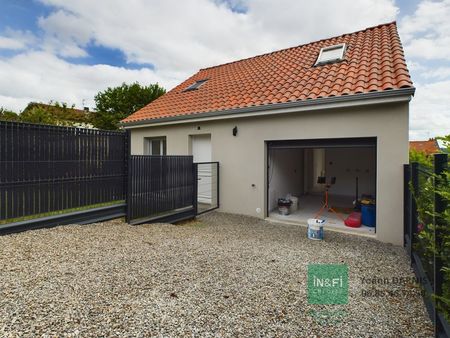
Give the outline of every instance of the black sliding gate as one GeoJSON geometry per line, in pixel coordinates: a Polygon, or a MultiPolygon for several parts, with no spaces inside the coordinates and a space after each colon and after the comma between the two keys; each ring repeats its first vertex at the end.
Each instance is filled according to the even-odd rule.
{"type": "Polygon", "coordinates": [[[138,224],[150,222],[173,222],[195,217],[197,213],[197,169],[192,156],[157,156],[131,155],[129,161],[129,165],[127,209],[127,222],[131,224],[138,224]]]}
{"type": "Polygon", "coordinates": [[[219,205],[219,162],[211,162],[193,163],[193,156],[162,156],[132,155],[129,157],[128,170],[127,216],[127,223],[132,224],[139,224],[153,222],[174,222],[192,218],[200,214],[217,209],[219,205]]]}

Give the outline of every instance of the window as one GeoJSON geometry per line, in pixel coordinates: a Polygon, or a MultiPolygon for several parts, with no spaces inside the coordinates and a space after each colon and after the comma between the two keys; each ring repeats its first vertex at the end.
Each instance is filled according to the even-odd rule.
{"type": "Polygon", "coordinates": [[[166,155],[166,137],[157,137],[155,138],[145,138],[144,141],[144,154],[147,155],[166,155]]]}
{"type": "Polygon", "coordinates": [[[202,79],[204,80],[199,80],[192,84],[183,91],[186,91],[197,90],[200,86],[204,84],[208,79],[202,79]]]}
{"type": "Polygon", "coordinates": [[[321,49],[317,60],[315,64],[316,65],[322,65],[324,64],[331,63],[343,60],[346,47],[345,43],[342,44],[325,47],[321,49]]]}

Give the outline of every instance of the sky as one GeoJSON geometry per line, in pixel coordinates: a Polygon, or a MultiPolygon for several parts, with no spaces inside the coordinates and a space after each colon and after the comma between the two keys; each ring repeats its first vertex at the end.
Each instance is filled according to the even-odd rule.
{"type": "Polygon", "coordinates": [[[410,104],[410,139],[419,140],[450,133],[450,19],[450,0],[435,1],[425,0],[236,0],[62,0],[0,0],[0,107],[21,112],[30,101],[48,102],[53,101],[65,102],[80,108],[86,106],[94,108],[94,95],[107,88],[137,81],[142,84],[158,83],[168,90],[202,68],[342,34],[396,20],[416,93],[410,104]]]}

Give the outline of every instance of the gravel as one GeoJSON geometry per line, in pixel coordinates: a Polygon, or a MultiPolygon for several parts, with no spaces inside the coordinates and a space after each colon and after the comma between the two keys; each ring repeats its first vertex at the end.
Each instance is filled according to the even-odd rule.
{"type": "Polygon", "coordinates": [[[119,220],[83,226],[75,225],[32,231],[0,237],[0,337],[30,336],[65,336],[69,337],[112,336],[284,336],[310,337],[431,337],[433,332],[418,287],[410,280],[413,276],[404,249],[370,239],[326,231],[325,242],[307,240],[305,227],[275,224],[250,217],[214,212],[180,225],[159,224],[130,226],[119,220]],[[349,268],[349,303],[345,305],[317,305],[307,304],[307,263],[347,263],[349,268]],[[404,277],[401,283],[380,281],[391,281],[404,277]]]}

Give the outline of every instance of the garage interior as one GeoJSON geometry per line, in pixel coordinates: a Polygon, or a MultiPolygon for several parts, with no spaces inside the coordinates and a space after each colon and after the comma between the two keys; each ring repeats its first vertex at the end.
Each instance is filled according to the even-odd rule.
{"type": "Polygon", "coordinates": [[[345,225],[344,221],[352,212],[357,211],[360,200],[370,199],[376,204],[376,138],[356,138],[352,139],[291,140],[287,141],[267,141],[268,151],[267,161],[268,203],[267,207],[269,219],[306,225],[309,218],[317,218],[325,219],[325,227],[348,232],[367,234],[375,234],[376,226],[367,226],[363,224],[358,227],[350,227],[345,225]],[[289,199],[296,203],[290,207],[289,214],[283,214],[279,208],[279,198],[289,199]],[[317,215],[324,203],[328,183],[328,204],[318,218],[317,215]],[[335,212],[328,210],[330,206],[335,212]]]}

